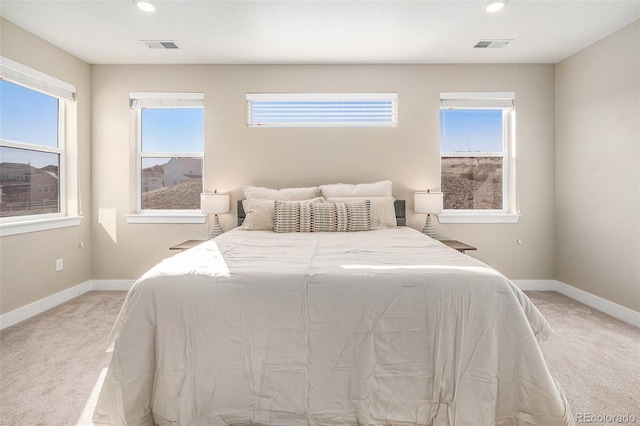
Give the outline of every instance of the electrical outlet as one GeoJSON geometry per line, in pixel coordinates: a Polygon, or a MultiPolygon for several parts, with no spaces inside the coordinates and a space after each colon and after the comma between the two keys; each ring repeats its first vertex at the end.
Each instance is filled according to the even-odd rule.
{"type": "Polygon", "coordinates": [[[57,259],[56,262],[56,271],[62,271],[63,269],[63,259],[57,259]]]}

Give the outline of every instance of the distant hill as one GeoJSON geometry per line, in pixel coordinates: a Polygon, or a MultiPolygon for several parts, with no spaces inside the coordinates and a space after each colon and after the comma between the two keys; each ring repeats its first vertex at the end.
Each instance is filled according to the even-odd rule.
{"type": "Polygon", "coordinates": [[[142,196],[142,209],[200,209],[200,195],[202,192],[202,179],[194,179],[169,187],[165,187],[144,193],[142,196]]]}

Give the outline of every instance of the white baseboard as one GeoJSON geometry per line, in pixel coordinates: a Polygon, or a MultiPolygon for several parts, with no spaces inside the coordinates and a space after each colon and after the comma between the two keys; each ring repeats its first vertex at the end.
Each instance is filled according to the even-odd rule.
{"type": "Polygon", "coordinates": [[[511,280],[520,290],[527,291],[558,291],[558,281],[552,280],[511,280]]]}
{"type": "Polygon", "coordinates": [[[4,329],[43,312],[70,300],[78,296],[91,290],[91,282],[87,281],[34,302],[4,314],[0,315],[0,330],[4,329]]]}
{"type": "MultiPolygon", "coordinates": [[[[9,327],[72,299],[91,290],[102,291],[128,291],[134,284],[136,280],[91,280],[54,294],[4,314],[0,315],[0,330],[9,327]]],[[[511,280],[517,287],[524,291],[555,291],[636,327],[640,328],[640,313],[556,280],[511,280]]]]}
{"type": "Polygon", "coordinates": [[[96,290],[127,291],[133,286],[136,280],[90,280],[54,294],[4,314],[0,315],[0,330],[4,329],[68,301],[89,291],[96,290]]]}
{"type": "Polygon", "coordinates": [[[611,316],[634,326],[640,328],[640,313],[615,303],[572,286],[556,280],[511,280],[517,287],[524,291],[555,291],[611,316]]]}
{"type": "Polygon", "coordinates": [[[126,291],[130,290],[136,280],[91,280],[91,290],[102,291],[126,291]]]}

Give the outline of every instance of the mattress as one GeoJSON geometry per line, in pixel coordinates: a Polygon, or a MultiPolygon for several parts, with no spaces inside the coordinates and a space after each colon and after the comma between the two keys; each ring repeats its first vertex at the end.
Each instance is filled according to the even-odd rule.
{"type": "Polygon", "coordinates": [[[94,413],[94,422],[121,425],[452,425],[573,425],[572,414],[560,386],[551,376],[539,344],[551,328],[529,299],[499,272],[477,260],[454,250],[408,227],[363,232],[337,233],[279,233],[236,229],[165,260],[144,274],[130,290],[114,327],[108,348],[114,352],[94,413]]]}

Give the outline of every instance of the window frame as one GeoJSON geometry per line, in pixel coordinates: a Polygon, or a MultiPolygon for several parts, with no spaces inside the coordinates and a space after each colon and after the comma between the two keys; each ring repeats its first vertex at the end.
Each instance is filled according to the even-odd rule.
{"type": "Polygon", "coordinates": [[[443,110],[502,110],[502,152],[488,152],[440,151],[440,177],[442,186],[442,158],[493,158],[498,157],[502,158],[502,209],[446,209],[437,217],[441,223],[518,223],[520,214],[517,202],[517,196],[515,166],[516,159],[515,140],[515,119],[516,115],[515,92],[475,92],[471,93],[441,93],[441,106],[438,113],[443,110]]]}
{"type": "MultiPolygon", "coordinates": [[[[398,93],[247,93],[246,97],[247,109],[247,128],[258,128],[321,127],[398,127],[398,93]],[[343,121],[339,120],[333,121],[319,121],[323,116],[327,116],[327,107],[314,108],[317,114],[312,116],[309,112],[292,113],[288,117],[293,121],[264,121],[258,122],[254,121],[254,102],[284,103],[297,102],[303,103],[326,102],[377,102],[389,102],[391,110],[389,114],[381,114],[391,118],[387,121],[343,121]],[[313,118],[309,121],[297,121],[302,116],[309,116],[313,118]]],[[[338,114],[334,117],[345,117],[345,114],[338,114]]]]}
{"type": "Polygon", "coordinates": [[[4,57],[0,56],[0,79],[32,91],[38,92],[57,100],[57,143],[55,147],[39,145],[34,143],[4,139],[0,139],[0,146],[8,148],[53,154],[58,156],[58,212],[0,217],[0,236],[5,236],[80,225],[81,216],[75,215],[69,215],[67,191],[68,179],[67,154],[67,146],[68,104],[75,101],[76,87],[63,81],[4,57]]]}
{"type": "MultiPolygon", "coordinates": [[[[202,214],[200,208],[196,209],[142,209],[142,161],[146,158],[191,158],[200,159],[202,170],[202,188],[200,192],[204,192],[205,173],[204,160],[204,137],[202,142],[203,146],[201,152],[177,151],[162,152],[156,151],[142,151],[142,109],[200,109],[204,110],[204,94],[200,93],[130,93],[131,107],[135,110],[136,165],[135,169],[136,177],[136,205],[134,214],[125,215],[127,223],[205,223],[206,215],[202,214]]],[[[202,124],[204,129],[204,119],[202,124]]]]}

